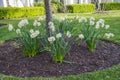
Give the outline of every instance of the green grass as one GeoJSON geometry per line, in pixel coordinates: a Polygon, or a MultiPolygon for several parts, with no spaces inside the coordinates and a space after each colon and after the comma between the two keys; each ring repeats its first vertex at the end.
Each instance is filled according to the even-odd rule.
{"type": "MultiPolygon", "coordinates": [[[[6,76],[2,74],[0,74],[0,80],[120,80],[120,65],[117,65],[108,69],[98,71],[87,73],[82,74],[78,75],[67,76],[58,78],[45,78],[41,77],[37,78],[19,78],[11,76],[6,76]]],[[[111,39],[108,40],[111,41],[115,43],[120,44],[120,12],[119,10],[117,11],[109,11],[109,13],[107,14],[95,14],[87,13],[89,14],[84,13],[86,14],[77,13],[73,14],[69,13],[63,14],[55,14],[60,17],[61,16],[69,15],[68,16],[68,17],[72,17],[71,18],[76,15],[78,15],[80,17],[84,16],[88,18],[92,16],[96,18],[97,19],[101,19],[99,18],[105,19],[106,23],[105,21],[106,24],[110,24],[111,27],[110,27],[109,31],[115,34],[115,37],[111,39]]],[[[0,44],[2,44],[5,40],[9,40],[17,37],[17,36],[14,32],[10,32],[7,30],[7,26],[3,26],[5,27],[1,27],[0,30],[0,44]]],[[[0,23],[8,24],[10,23],[14,25],[14,27],[17,27],[18,22],[22,19],[11,19],[9,20],[0,20],[0,23]]],[[[29,18],[29,21],[32,22],[34,18],[29,18]]]]}

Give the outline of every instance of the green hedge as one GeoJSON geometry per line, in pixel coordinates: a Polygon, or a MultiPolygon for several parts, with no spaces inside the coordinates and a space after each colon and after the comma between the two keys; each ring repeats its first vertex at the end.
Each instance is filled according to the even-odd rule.
{"type": "Polygon", "coordinates": [[[120,3],[118,2],[112,2],[108,3],[103,3],[99,4],[101,5],[101,10],[120,10],[120,3]]]}
{"type": "Polygon", "coordinates": [[[72,5],[67,5],[67,12],[74,13],[79,13],[92,12],[95,10],[95,5],[93,4],[70,4],[72,5]]]}
{"type": "MultiPolygon", "coordinates": [[[[53,0],[51,1],[52,13],[63,12],[64,8],[64,7],[63,3],[59,2],[56,0],[55,1],[53,0]]],[[[35,2],[34,5],[36,7],[44,7],[44,2],[35,2]]]]}
{"type": "Polygon", "coordinates": [[[5,8],[1,7],[0,10],[0,19],[4,19],[15,18],[25,17],[36,16],[43,15],[44,13],[44,8],[42,7],[30,7],[22,8],[8,7],[5,8]]]}

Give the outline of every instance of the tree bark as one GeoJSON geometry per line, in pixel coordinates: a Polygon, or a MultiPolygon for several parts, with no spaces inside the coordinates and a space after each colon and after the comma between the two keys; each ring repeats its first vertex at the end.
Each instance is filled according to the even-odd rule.
{"type": "Polygon", "coordinates": [[[51,20],[52,22],[52,15],[51,4],[51,0],[44,0],[45,7],[46,19],[46,32],[49,37],[50,33],[48,22],[49,23],[51,20]]]}

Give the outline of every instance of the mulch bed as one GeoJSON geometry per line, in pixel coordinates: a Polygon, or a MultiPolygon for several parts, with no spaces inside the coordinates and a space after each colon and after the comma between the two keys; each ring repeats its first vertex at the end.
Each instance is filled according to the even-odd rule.
{"type": "Polygon", "coordinates": [[[103,11],[97,11],[93,14],[111,14],[113,12],[103,11]]]}
{"type": "Polygon", "coordinates": [[[65,63],[67,62],[60,63],[56,63],[52,62],[49,52],[43,52],[34,57],[23,57],[22,52],[22,50],[11,45],[12,43],[13,45],[14,41],[8,41],[1,45],[0,46],[0,73],[8,75],[11,75],[19,77],[37,77],[41,76],[46,77],[54,77],[52,76],[58,77],[68,75],[75,75],[87,72],[93,72],[91,71],[101,70],[110,67],[114,65],[116,65],[120,63],[120,45],[114,44],[110,42],[102,41],[101,40],[97,46],[96,50],[94,53],[90,52],[86,46],[87,45],[81,44],[79,47],[77,44],[73,44],[73,45],[70,52],[71,54],[68,56],[66,56],[65,60],[70,61],[75,63],[65,63]]]}
{"type": "Polygon", "coordinates": [[[6,25],[8,24],[1,24],[0,22],[0,27],[4,27],[2,26],[6,25]]]}

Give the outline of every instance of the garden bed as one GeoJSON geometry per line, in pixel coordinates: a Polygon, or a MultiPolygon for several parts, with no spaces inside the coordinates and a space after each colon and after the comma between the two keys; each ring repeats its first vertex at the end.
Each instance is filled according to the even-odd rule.
{"type": "Polygon", "coordinates": [[[79,47],[76,43],[73,44],[71,49],[70,52],[71,54],[65,57],[65,60],[69,62],[67,64],[66,62],[60,63],[54,63],[51,59],[49,52],[42,52],[36,56],[34,57],[23,57],[22,53],[22,49],[19,48],[14,46],[13,45],[15,41],[13,39],[12,41],[8,41],[1,45],[0,46],[0,73],[2,73],[7,75],[11,75],[19,77],[37,77],[41,76],[46,77],[51,77],[55,76],[58,77],[66,75],[75,75],[87,72],[93,72],[91,71],[101,70],[110,67],[119,63],[120,63],[120,45],[114,44],[110,42],[104,41],[100,41],[100,42],[97,46],[96,51],[93,53],[89,51],[85,44],[81,44],[79,47]]]}
{"type": "Polygon", "coordinates": [[[0,22],[0,27],[4,27],[2,26],[6,25],[8,24],[1,24],[0,22]]]}

